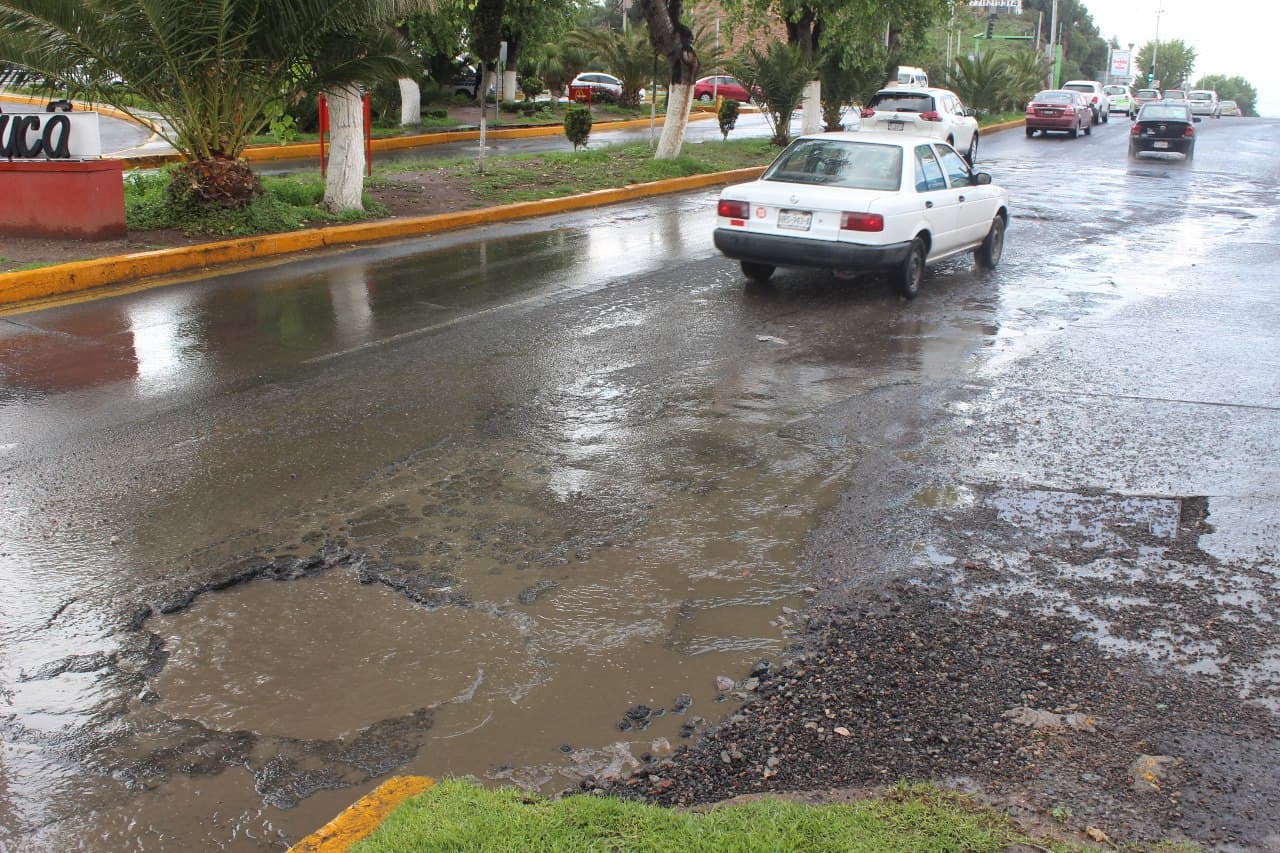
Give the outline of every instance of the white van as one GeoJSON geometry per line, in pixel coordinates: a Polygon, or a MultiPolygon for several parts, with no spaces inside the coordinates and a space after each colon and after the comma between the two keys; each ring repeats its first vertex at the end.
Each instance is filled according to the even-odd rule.
{"type": "Polygon", "coordinates": [[[889,87],[898,86],[920,87],[925,88],[929,87],[929,80],[927,74],[922,68],[909,66],[898,66],[895,79],[889,80],[889,87]]]}

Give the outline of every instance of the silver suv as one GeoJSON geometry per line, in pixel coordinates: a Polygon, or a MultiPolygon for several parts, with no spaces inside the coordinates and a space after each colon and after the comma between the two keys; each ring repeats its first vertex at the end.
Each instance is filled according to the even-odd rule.
{"type": "Polygon", "coordinates": [[[946,89],[910,86],[895,86],[881,89],[872,96],[861,112],[860,129],[900,132],[943,140],[964,154],[971,166],[976,162],[979,142],[979,128],[975,110],[966,108],[954,93],[946,89]]]}
{"type": "Polygon", "coordinates": [[[1060,88],[1080,92],[1091,105],[1093,125],[1109,122],[1110,100],[1102,84],[1096,81],[1080,80],[1073,80],[1063,84],[1060,88]]]}

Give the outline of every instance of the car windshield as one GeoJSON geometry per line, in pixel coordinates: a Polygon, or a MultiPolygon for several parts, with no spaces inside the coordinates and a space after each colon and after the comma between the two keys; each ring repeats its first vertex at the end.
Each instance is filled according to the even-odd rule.
{"type": "Polygon", "coordinates": [[[1072,94],[1060,91],[1048,91],[1037,94],[1034,100],[1036,103],[1055,104],[1068,104],[1072,103],[1072,94]]]}
{"type": "Polygon", "coordinates": [[[872,97],[868,105],[872,109],[880,111],[922,113],[934,110],[933,99],[930,95],[922,93],[905,93],[894,92],[890,93],[878,93],[872,97]]]}
{"type": "Polygon", "coordinates": [[[899,146],[847,141],[804,139],[795,142],[779,155],[762,177],[764,181],[816,184],[855,189],[894,191],[900,188],[902,167],[902,150],[899,146]]]}
{"type": "Polygon", "coordinates": [[[1139,121],[1160,120],[1179,120],[1186,121],[1188,117],[1186,108],[1181,106],[1156,104],[1144,107],[1139,117],[1139,121]]]}
{"type": "Polygon", "coordinates": [[[1137,92],[1137,97],[1144,98],[1155,99],[1159,97],[1159,94],[1158,90],[1150,89],[1142,89],[1137,92]]]}

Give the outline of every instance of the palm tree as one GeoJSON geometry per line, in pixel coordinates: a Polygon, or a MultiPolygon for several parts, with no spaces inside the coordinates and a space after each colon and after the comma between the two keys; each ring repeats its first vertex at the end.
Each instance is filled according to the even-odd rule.
{"type": "MultiPolygon", "coordinates": [[[[390,20],[391,0],[30,0],[0,0],[0,55],[25,71],[63,82],[89,98],[137,115],[139,102],[163,118],[162,136],[189,160],[175,174],[175,183],[194,202],[242,205],[260,191],[260,183],[240,157],[248,142],[267,125],[264,109],[313,74],[312,57],[322,57],[330,34],[363,32],[369,23],[390,20]],[[117,75],[125,86],[112,85],[117,75]]],[[[375,63],[372,49],[362,58],[367,66],[375,63]]]]}
{"type": "Polygon", "coordinates": [[[1004,78],[1005,60],[992,50],[971,58],[963,55],[956,57],[954,68],[948,68],[944,73],[944,86],[957,94],[962,102],[976,109],[991,111],[999,108],[1006,82],[1004,78]]]}
{"type": "Polygon", "coordinates": [[[790,141],[790,124],[793,113],[801,104],[806,86],[814,79],[816,69],[803,55],[799,47],[774,40],[763,53],[756,45],[749,46],[744,54],[729,64],[730,70],[748,91],[756,93],[756,99],[764,108],[764,115],[774,133],[773,142],[783,147],[790,141]]]}
{"type": "Polygon", "coordinates": [[[619,103],[624,106],[638,106],[640,91],[653,75],[656,55],[645,32],[639,28],[633,28],[625,34],[610,29],[580,29],[572,31],[565,38],[566,44],[590,51],[596,61],[606,70],[621,80],[622,90],[619,103]]]}
{"type": "Polygon", "coordinates": [[[1005,109],[1017,109],[1023,107],[1043,86],[1048,70],[1048,59],[1041,54],[1030,49],[1020,49],[1006,55],[1004,65],[1004,82],[1000,106],[1005,109]]]}

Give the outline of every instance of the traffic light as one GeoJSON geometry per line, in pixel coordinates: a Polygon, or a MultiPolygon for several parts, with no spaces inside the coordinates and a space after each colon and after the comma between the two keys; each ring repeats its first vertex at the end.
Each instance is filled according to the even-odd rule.
{"type": "Polygon", "coordinates": [[[994,33],[994,29],[997,17],[995,13],[990,13],[988,19],[986,33],[986,38],[991,39],[994,33]]]}
{"type": "Polygon", "coordinates": [[[1148,74],[1148,83],[1150,84],[1154,82],[1154,72],[1152,72],[1148,74]]]}

